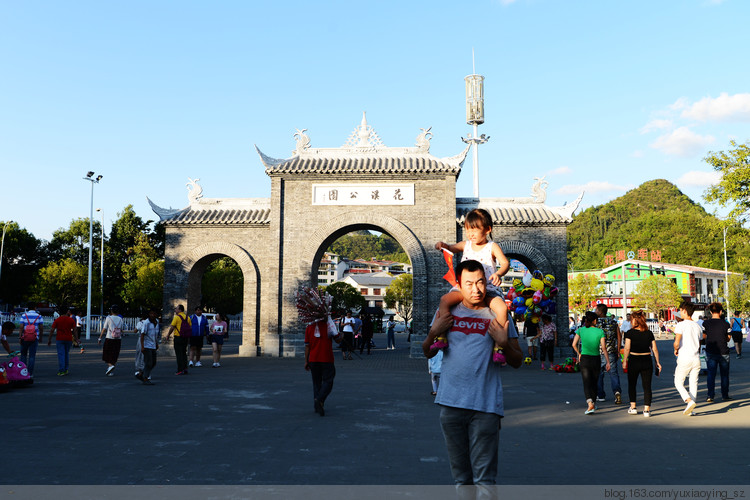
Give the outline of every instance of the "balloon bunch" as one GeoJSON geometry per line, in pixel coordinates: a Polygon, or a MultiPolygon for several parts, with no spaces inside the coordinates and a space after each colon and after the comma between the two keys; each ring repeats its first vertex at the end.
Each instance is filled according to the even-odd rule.
{"type": "Polygon", "coordinates": [[[540,270],[536,270],[532,273],[526,272],[522,279],[514,279],[512,287],[505,296],[511,303],[509,309],[515,313],[516,320],[529,319],[534,323],[539,323],[542,312],[551,315],[556,313],[556,303],[554,299],[558,293],[558,288],[554,286],[555,277],[550,274],[544,275],[540,270]]]}
{"type": "Polygon", "coordinates": [[[564,365],[557,364],[553,366],[554,371],[557,372],[573,373],[579,371],[579,365],[573,358],[569,357],[565,360],[564,365]]]}

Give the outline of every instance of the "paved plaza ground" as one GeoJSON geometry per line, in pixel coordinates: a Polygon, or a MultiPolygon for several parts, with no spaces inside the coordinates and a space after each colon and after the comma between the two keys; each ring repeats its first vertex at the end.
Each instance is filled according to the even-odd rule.
{"type": "MultiPolygon", "coordinates": [[[[55,347],[40,346],[33,387],[0,394],[5,455],[0,482],[6,485],[102,485],[452,485],[436,407],[432,399],[426,359],[410,359],[404,336],[397,337],[398,350],[384,350],[385,336],[376,335],[374,354],[345,362],[336,355],[337,378],[323,418],[313,412],[310,375],[304,371],[302,358],[239,358],[237,346],[230,341],[220,369],[211,368],[207,349],[204,355],[207,366],[191,370],[188,376],[175,377],[175,358],[161,358],[154,372],[154,386],[144,386],[133,377],[134,337],[126,337],[115,377],[105,377],[100,348],[88,340],[85,355],[72,350],[70,376],[57,378],[55,347]]],[[[705,375],[700,378],[699,404],[694,417],[686,417],[672,379],[675,364],[669,340],[659,341],[665,372],[654,384],[653,417],[627,415],[627,404],[614,406],[611,393],[595,415],[586,416],[580,375],[540,371],[538,362],[518,369],[504,368],[506,411],[501,434],[499,483],[506,485],[746,485],[750,476],[750,347],[746,359],[731,359],[731,402],[705,403],[705,375]]],[[[627,384],[621,373],[626,404],[627,384]]]]}

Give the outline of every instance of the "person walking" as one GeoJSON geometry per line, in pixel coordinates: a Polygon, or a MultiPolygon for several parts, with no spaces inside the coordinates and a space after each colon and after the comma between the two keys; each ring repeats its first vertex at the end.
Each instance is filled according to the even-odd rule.
{"type": "Polygon", "coordinates": [[[731,320],[731,335],[735,345],[736,359],[742,359],[742,352],[743,332],[746,331],[746,321],[740,316],[741,312],[735,309],[734,315],[731,320]]]}
{"type": "Polygon", "coordinates": [[[311,373],[313,386],[314,410],[322,417],[326,415],[324,405],[331,392],[336,372],[334,364],[333,341],[340,342],[342,335],[335,331],[328,331],[328,321],[322,320],[307,325],[305,332],[305,363],[304,368],[311,373]]]}
{"type": "Polygon", "coordinates": [[[538,338],[539,338],[540,351],[541,369],[545,370],[545,358],[548,358],[550,364],[549,369],[552,370],[554,354],[554,350],[557,345],[557,332],[555,323],[552,320],[551,316],[547,314],[542,314],[542,324],[539,328],[538,338]]]}
{"type": "Polygon", "coordinates": [[[361,332],[360,354],[363,354],[364,347],[366,347],[368,355],[371,355],[371,346],[373,337],[374,329],[372,320],[369,314],[365,314],[362,319],[361,332]]]}
{"type": "Polygon", "coordinates": [[[595,309],[597,317],[597,327],[603,330],[605,334],[605,342],[606,348],[600,352],[601,358],[601,364],[597,388],[597,401],[606,401],[606,396],[604,385],[605,374],[609,373],[612,391],[615,399],[613,403],[617,405],[622,404],[621,393],[621,386],[619,378],[618,367],[620,356],[620,349],[622,342],[621,331],[615,319],[608,315],[608,307],[604,304],[598,304],[595,309]],[[604,371],[605,361],[610,365],[610,369],[604,371]]]}
{"type": "Polygon", "coordinates": [[[431,395],[436,396],[439,385],[441,369],[442,368],[443,352],[441,349],[436,355],[428,360],[428,372],[430,375],[432,386],[432,390],[431,395]]]}
{"type": "Polygon", "coordinates": [[[152,369],[157,365],[157,355],[159,344],[159,323],[157,317],[157,313],[155,309],[150,309],[147,320],[142,323],[139,337],[140,339],[141,351],[143,355],[143,369],[141,378],[143,385],[153,385],[151,378],[152,369]]]}
{"type": "Polygon", "coordinates": [[[657,377],[662,368],[660,362],[658,348],[653,334],[648,327],[643,310],[637,310],[627,316],[632,322],[633,328],[625,332],[623,370],[627,375],[630,407],[627,412],[631,414],[637,414],[637,405],[636,388],[638,379],[640,376],[644,395],[644,402],[643,417],[651,417],[652,390],[651,385],[653,371],[652,352],[656,363],[656,371],[657,377]]]}
{"type": "Polygon", "coordinates": [[[608,371],[611,367],[608,357],[604,366],[601,365],[600,354],[600,349],[606,352],[605,337],[604,331],[596,326],[598,317],[596,313],[587,310],[584,317],[584,326],[578,329],[573,340],[572,348],[576,353],[578,360],[583,383],[584,393],[587,404],[586,415],[593,414],[597,409],[595,402],[597,395],[597,385],[599,378],[599,372],[603,368],[608,371]]]}
{"type": "Polygon", "coordinates": [[[123,318],[119,315],[119,305],[112,305],[110,309],[110,313],[105,320],[97,343],[101,343],[103,335],[105,338],[102,353],[102,360],[108,365],[105,374],[108,376],[114,376],[114,370],[120,354],[124,322],[123,318]]]}
{"type": "Polygon", "coordinates": [[[216,368],[221,366],[220,363],[221,354],[225,338],[228,338],[228,325],[223,314],[217,313],[214,321],[210,327],[210,334],[209,338],[212,346],[213,360],[212,367],[216,368]]]}
{"type": "Polygon", "coordinates": [[[694,304],[684,301],[680,304],[680,312],[675,315],[683,320],[675,326],[674,354],[677,358],[677,365],[675,369],[674,380],[675,386],[686,405],[683,415],[691,416],[697,404],[698,379],[700,370],[700,363],[699,354],[702,331],[696,322],[691,319],[694,311],[694,304]],[[687,376],[689,380],[689,392],[685,388],[684,383],[687,376]]]}
{"type": "Polygon", "coordinates": [[[704,321],[703,326],[704,330],[703,337],[705,345],[707,372],[707,397],[706,402],[710,403],[714,402],[715,392],[715,382],[717,367],[720,373],[720,388],[723,401],[731,401],[732,399],[729,395],[729,383],[730,359],[728,343],[731,336],[729,323],[721,318],[723,307],[719,302],[710,303],[708,308],[712,318],[704,321]]]}
{"type": "Polygon", "coordinates": [[[386,326],[387,338],[387,349],[395,350],[395,322],[393,316],[390,316],[386,326]]]}
{"type": "Polygon", "coordinates": [[[183,305],[180,304],[174,307],[174,316],[167,333],[167,342],[174,334],[174,340],[173,344],[177,366],[177,371],[174,375],[188,375],[187,369],[188,365],[187,350],[190,336],[192,335],[192,329],[190,320],[187,316],[183,305]]]}
{"type": "Polygon", "coordinates": [[[53,321],[48,340],[48,346],[51,345],[52,337],[56,336],[56,344],[58,360],[58,376],[65,376],[69,374],[69,353],[74,340],[79,341],[75,333],[76,327],[76,322],[74,316],[74,312],[72,308],[68,308],[66,314],[58,317],[53,321]]]}
{"type": "Polygon", "coordinates": [[[356,322],[352,316],[351,311],[346,311],[346,317],[341,320],[341,324],[343,325],[343,340],[341,344],[342,355],[344,360],[353,360],[352,355],[354,342],[354,338],[356,322]]]}
{"type": "Polygon", "coordinates": [[[44,329],[42,315],[35,310],[35,303],[29,303],[27,309],[20,317],[20,325],[19,340],[21,348],[20,359],[27,367],[29,374],[33,378],[36,354],[39,343],[43,340],[44,329]]]}
{"type": "Polygon", "coordinates": [[[205,342],[205,338],[209,335],[209,330],[208,319],[203,314],[202,306],[197,306],[194,311],[194,315],[191,315],[190,320],[192,331],[189,343],[190,347],[189,364],[190,367],[201,367],[202,365],[201,360],[200,362],[203,347],[205,342]]]}

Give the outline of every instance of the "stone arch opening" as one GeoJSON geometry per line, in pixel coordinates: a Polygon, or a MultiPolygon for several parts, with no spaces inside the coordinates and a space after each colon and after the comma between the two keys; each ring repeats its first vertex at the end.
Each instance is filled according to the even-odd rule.
{"type": "Polygon", "coordinates": [[[546,274],[551,273],[553,269],[550,263],[543,253],[531,245],[522,241],[512,240],[506,240],[498,243],[506,257],[519,261],[531,271],[538,269],[546,274]]]}
{"type": "Polygon", "coordinates": [[[427,267],[425,251],[421,243],[407,226],[399,221],[390,217],[374,214],[357,213],[353,214],[349,213],[335,217],[318,227],[310,236],[304,250],[304,254],[310,257],[304,261],[312,263],[309,268],[304,267],[299,268],[299,276],[306,276],[310,285],[316,285],[318,280],[318,271],[323,254],[332,243],[342,236],[357,230],[373,230],[387,234],[396,240],[410,259],[412,267],[413,286],[412,301],[413,305],[412,314],[413,319],[421,318],[426,315],[427,307],[427,267]]]}
{"type": "Polygon", "coordinates": [[[241,349],[246,350],[251,346],[260,349],[261,336],[260,331],[260,302],[258,298],[260,294],[260,276],[257,264],[253,258],[245,249],[233,244],[222,242],[210,242],[201,245],[192,250],[182,264],[187,277],[187,311],[191,312],[196,305],[204,305],[201,287],[204,275],[211,264],[224,257],[228,257],[234,261],[242,272],[242,340],[241,349]]]}

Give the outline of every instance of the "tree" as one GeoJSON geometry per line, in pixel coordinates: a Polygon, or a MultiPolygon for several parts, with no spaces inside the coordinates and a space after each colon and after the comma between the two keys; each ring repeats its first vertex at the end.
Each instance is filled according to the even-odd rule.
{"type": "MultiPolygon", "coordinates": [[[[71,221],[68,228],[60,228],[54,231],[52,240],[46,245],[46,258],[50,261],[59,261],[63,259],[69,259],[88,267],[89,218],[78,218],[71,221]]],[[[99,250],[102,231],[100,222],[94,220],[93,225],[93,245],[92,264],[98,267],[100,260],[99,250]]]]}
{"type": "Polygon", "coordinates": [[[683,299],[676,284],[673,280],[662,275],[652,275],[640,282],[635,289],[633,300],[634,306],[640,308],[658,315],[662,311],[669,308],[677,308],[683,299]]]}
{"type": "MultiPolygon", "coordinates": [[[[39,270],[33,296],[37,300],[51,303],[61,307],[72,306],[83,308],[86,304],[88,280],[88,268],[70,258],[66,258],[56,262],[52,262],[43,268],[39,270]]],[[[94,286],[92,282],[92,290],[98,290],[98,286],[94,286]]],[[[96,301],[92,296],[92,301],[96,301]]]]}
{"type": "MultiPolygon", "coordinates": [[[[146,248],[143,244],[142,235],[150,236],[149,221],[145,221],[134,212],[132,205],[127,205],[122,211],[117,214],[117,219],[113,222],[109,237],[105,245],[105,302],[112,303],[122,300],[124,286],[127,279],[123,271],[129,268],[132,276],[144,265],[143,261],[131,268],[128,266],[142,258],[138,251],[133,251],[134,247],[142,250],[146,248]]],[[[149,259],[158,257],[158,252],[149,252],[149,259]]]]}
{"type": "Polygon", "coordinates": [[[203,305],[208,309],[226,314],[237,314],[243,310],[243,274],[241,269],[235,261],[227,256],[211,263],[204,274],[202,280],[201,289],[203,305]]]}
{"type": "Polygon", "coordinates": [[[412,318],[413,306],[413,276],[410,274],[401,274],[394,279],[386,290],[384,301],[388,308],[395,309],[408,325],[412,318]]]}
{"type": "Polygon", "coordinates": [[[124,284],[121,296],[129,309],[141,313],[152,307],[159,309],[162,303],[163,297],[164,260],[157,260],[145,264],[138,268],[133,275],[124,284]]]}
{"type": "Polygon", "coordinates": [[[19,227],[18,223],[10,222],[5,226],[6,222],[0,222],[0,235],[2,231],[2,227],[6,227],[6,231],[3,248],[2,263],[2,272],[0,276],[0,301],[12,304],[17,304],[27,301],[31,295],[37,271],[44,263],[43,243],[25,229],[19,227]]]}
{"type": "Polygon", "coordinates": [[[750,284],[747,277],[739,274],[730,274],[728,281],[728,289],[729,295],[726,307],[729,313],[738,310],[744,312],[750,312],[750,284]]]}
{"type": "Polygon", "coordinates": [[[746,222],[750,216],[750,142],[738,145],[733,139],[730,143],[731,148],[728,152],[709,152],[704,161],[713,167],[713,169],[722,174],[719,183],[708,188],[704,194],[704,199],[708,202],[716,202],[723,207],[733,206],[729,216],[741,223],[746,222]]]}
{"type": "Polygon", "coordinates": [[[347,311],[356,312],[365,306],[365,299],[356,288],[344,282],[337,282],[330,285],[324,289],[327,293],[331,295],[333,300],[331,306],[333,314],[340,316],[345,315],[347,311]]]}
{"type": "Polygon", "coordinates": [[[569,310],[575,313],[577,317],[583,314],[590,309],[592,302],[602,293],[598,277],[594,274],[578,274],[573,279],[568,281],[568,290],[569,310]]]}

